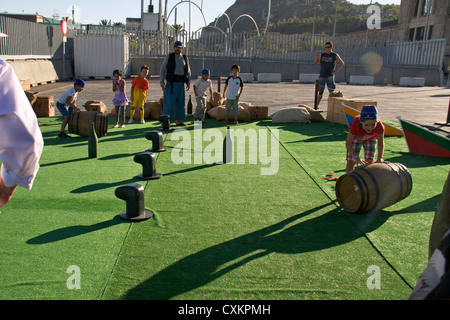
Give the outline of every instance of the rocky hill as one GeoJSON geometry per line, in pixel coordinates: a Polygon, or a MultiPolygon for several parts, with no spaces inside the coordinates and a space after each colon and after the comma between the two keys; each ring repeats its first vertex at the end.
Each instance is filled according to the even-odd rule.
{"type": "MultiPolygon", "coordinates": [[[[366,20],[369,15],[366,12],[368,5],[356,5],[344,0],[271,0],[271,14],[269,27],[269,31],[284,33],[288,34],[312,32],[314,17],[316,13],[315,27],[316,33],[330,33],[333,31],[335,15],[337,19],[336,28],[337,33],[346,33],[366,23],[366,20]]],[[[247,14],[252,16],[261,30],[265,29],[269,4],[268,0],[237,0],[226,12],[230,17],[232,24],[240,15],[247,14]]],[[[399,5],[379,5],[382,11],[382,20],[393,20],[397,19],[399,12],[399,5]]],[[[246,17],[238,19],[233,28],[234,32],[255,30],[254,23],[246,17]]],[[[228,23],[225,17],[221,17],[216,25],[225,31],[228,26],[228,23]]]]}

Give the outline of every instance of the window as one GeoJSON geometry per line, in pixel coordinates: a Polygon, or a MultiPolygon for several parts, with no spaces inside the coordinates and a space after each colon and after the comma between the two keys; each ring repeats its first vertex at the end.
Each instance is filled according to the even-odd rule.
{"type": "Polygon", "coordinates": [[[418,41],[423,40],[424,38],[425,27],[420,27],[416,29],[416,31],[415,40],[418,41]]]}
{"type": "Polygon", "coordinates": [[[412,27],[409,31],[409,36],[408,40],[410,41],[414,41],[415,29],[413,28],[412,27]]]}
{"type": "Polygon", "coordinates": [[[433,27],[431,24],[429,27],[428,25],[428,34],[427,38],[428,40],[432,39],[432,35],[433,27]]]}
{"type": "Polygon", "coordinates": [[[422,0],[416,0],[416,4],[415,9],[413,13],[413,17],[417,17],[418,16],[418,12],[420,5],[420,1],[422,0]]]}
{"type": "Polygon", "coordinates": [[[427,0],[423,0],[421,10],[421,16],[426,16],[427,12],[427,0]]]}

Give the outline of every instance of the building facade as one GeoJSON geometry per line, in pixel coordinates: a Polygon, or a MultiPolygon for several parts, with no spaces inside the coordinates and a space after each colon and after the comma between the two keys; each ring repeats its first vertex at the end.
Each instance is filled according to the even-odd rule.
{"type": "MultiPolygon", "coordinates": [[[[401,0],[400,13],[398,21],[398,28],[399,36],[406,41],[411,41],[435,39],[440,39],[445,38],[450,40],[450,1],[444,0],[401,0]]],[[[444,63],[446,68],[448,69],[450,64],[450,41],[447,41],[444,63]]]]}

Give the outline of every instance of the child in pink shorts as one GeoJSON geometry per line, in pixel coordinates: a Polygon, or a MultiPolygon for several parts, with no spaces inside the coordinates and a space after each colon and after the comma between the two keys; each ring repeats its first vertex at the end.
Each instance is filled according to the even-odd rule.
{"type": "Polygon", "coordinates": [[[360,115],[355,117],[350,126],[346,142],[347,156],[347,160],[346,173],[354,170],[355,165],[364,164],[372,164],[374,159],[376,149],[378,148],[377,163],[383,162],[384,144],[384,138],[385,128],[382,122],[378,118],[378,114],[376,106],[367,105],[363,107],[360,115]],[[359,157],[361,147],[364,148],[364,162],[359,157]]]}

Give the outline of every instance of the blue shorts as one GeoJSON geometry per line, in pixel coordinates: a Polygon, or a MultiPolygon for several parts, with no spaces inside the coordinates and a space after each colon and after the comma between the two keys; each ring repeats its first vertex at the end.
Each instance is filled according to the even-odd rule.
{"type": "Polygon", "coordinates": [[[318,91],[321,95],[323,93],[325,88],[325,84],[327,85],[329,92],[333,92],[336,88],[335,81],[335,77],[334,75],[327,78],[323,78],[319,77],[318,82],[319,80],[318,87],[318,91]]]}
{"type": "Polygon", "coordinates": [[[73,108],[67,105],[57,102],[57,107],[63,117],[69,116],[73,111],[73,108]]]}

